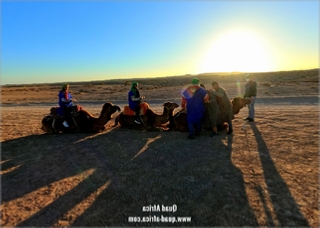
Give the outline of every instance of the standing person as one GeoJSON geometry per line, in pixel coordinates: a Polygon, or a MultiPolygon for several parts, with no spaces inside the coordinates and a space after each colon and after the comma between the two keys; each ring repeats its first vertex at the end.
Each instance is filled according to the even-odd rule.
{"type": "MultiPolygon", "coordinates": [[[[215,94],[214,96],[213,91],[207,90],[206,90],[208,94],[209,98],[209,102],[207,103],[205,103],[205,109],[204,126],[207,128],[212,128],[212,132],[213,131],[210,137],[214,137],[218,136],[217,126],[218,122],[218,116],[220,112],[219,106],[215,94]]],[[[200,84],[201,87],[205,89],[206,89],[204,85],[202,84],[200,84]]]]}
{"type": "Polygon", "coordinates": [[[220,108],[222,120],[227,120],[228,122],[229,128],[227,134],[232,134],[233,132],[233,128],[232,121],[234,118],[232,106],[230,100],[226,91],[223,87],[220,87],[219,82],[216,81],[212,83],[213,93],[215,95],[218,97],[218,103],[220,108]]]}
{"type": "Polygon", "coordinates": [[[244,119],[247,120],[248,122],[252,122],[254,121],[254,117],[255,113],[254,107],[257,94],[257,84],[256,82],[252,80],[252,78],[250,74],[247,74],[246,77],[247,84],[245,86],[245,91],[244,98],[249,98],[251,101],[249,105],[248,103],[249,116],[246,118],[244,119]]]}
{"type": "Polygon", "coordinates": [[[183,91],[182,95],[182,99],[181,106],[184,110],[186,108],[188,127],[189,133],[188,138],[190,139],[194,139],[195,135],[199,135],[201,130],[201,126],[202,120],[204,116],[205,111],[205,107],[204,103],[209,101],[209,97],[205,89],[201,88],[199,84],[200,80],[196,78],[195,77],[192,81],[192,85],[190,85],[187,89],[183,91]]]}
{"type": "Polygon", "coordinates": [[[140,97],[140,94],[138,88],[138,84],[137,82],[133,82],[130,90],[128,93],[128,98],[129,108],[135,112],[136,117],[134,121],[135,123],[140,124],[141,124],[140,113],[140,107],[141,99],[144,97],[140,97]]]}
{"type": "Polygon", "coordinates": [[[64,83],[58,95],[59,99],[58,104],[59,102],[59,105],[58,114],[64,117],[64,121],[63,124],[65,127],[69,127],[69,126],[66,120],[70,115],[70,108],[71,108],[73,104],[72,101],[72,97],[70,93],[69,94],[69,89],[70,85],[66,83],[64,83]]]}

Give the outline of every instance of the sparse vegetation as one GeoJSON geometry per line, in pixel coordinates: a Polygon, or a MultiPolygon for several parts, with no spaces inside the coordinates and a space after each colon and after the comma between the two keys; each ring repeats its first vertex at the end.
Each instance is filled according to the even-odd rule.
{"type": "Polygon", "coordinates": [[[264,82],[260,84],[263,86],[269,86],[273,85],[269,82],[264,82]]]}

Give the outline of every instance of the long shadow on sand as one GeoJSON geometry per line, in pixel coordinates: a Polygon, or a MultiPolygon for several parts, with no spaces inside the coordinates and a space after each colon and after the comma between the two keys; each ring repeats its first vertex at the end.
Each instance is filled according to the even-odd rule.
{"type": "MultiPolygon", "coordinates": [[[[27,195],[37,191],[41,188],[48,187],[48,194],[52,194],[50,190],[53,184],[69,177],[79,175],[88,170],[92,169],[95,171],[82,182],[64,195],[58,192],[51,198],[56,198],[55,202],[50,203],[27,220],[21,222],[19,225],[24,226],[49,226],[54,224],[66,212],[72,208],[110,179],[112,162],[118,160],[116,155],[119,149],[119,145],[111,133],[111,137],[97,138],[93,135],[87,134],[69,134],[30,136],[8,141],[2,143],[2,195],[2,202],[8,202],[24,197],[30,199],[27,195]],[[113,153],[114,161],[109,161],[105,154],[113,153]],[[105,172],[96,174],[102,166],[105,172]]],[[[142,147],[146,142],[142,138],[138,138],[135,143],[136,148],[142,147]]],[[[133,135],[132,140],[138,136],[133,135]]],[[[37,195],[36,197],[43,197],[43,195],[37,195]]],[[[17,213],[11,216],[19,216],[17,213]]],[[[25,207],[20,210],[25,211],[25,207]]],[[[136,152],[132,151],[133,155],[136,152]]],[[[29,205],[23,204],[29,207],[29,205]]]]}
{"type": "Polygon", "coordinates": [[[186,140],[186,135],[176,132],[142,132],[117,128],[109,132],[93,136],[83,134],[75,135],[50,135],[32,136],[15,140],[4,142],[2,146],[2,159],[7,170],[11,167],[21,166],[6,174],[2,175],[2,201],[6,202],[20,198],[45,186],[49,188],[54,182],[80,174],[84,171],[92,169],[95,170],[76,186],[67,191],[26,219],[15,225],[22,226],[51,226],[62,220],[73,226],[122,226],[147,225],[166,226],[171,225],[182,226],[242,226],[246,225],[257,226],[257,221],[248,203],[241,172],[231,163],[232,143],[232,136],[211,138],[204,134],[195,140],[186,140]],[[185,223],[165,223],[150,221],[146,223],[128,223],[129,216],[149,217],[191,217],[191,222],[185,223]],[[80,205],[83,211],[75,216],[66,216],[67,212],[80,205]],[[177,212],[168,212],[162,211],[162,205],[167,206],[177,205],[177,212]],[[155,205],[160,205],[160,211],[144,212],[143,207],[150,208],[155,205]],[[83,202],[95,194],[93,202],[87,204],[83,202]],[[98,189],[103,189],[97,194],[98,189]]]}
{"type": "MultiPolygon", "coordinates": [[[[252,129],[256,138],[258,146],[258,151],[260,158],[264,175],[270,198],[272,202],[274,211],[280,226],[309,226],[308,221],[304,217],[290,192],[290,191],[284,180],[281,176],[277,170],[273,161],[266,143],[263,138],[255,123],[250,123],[252,129]]],[[[265,204],[264,198],[262,192],[261,194],[261,189],[258,189],[259,194],[262,201],[265,204]]],[[[267,216],[268,218],[269,225],[274,225],[272,222],[271,216],[267,216]]]]}

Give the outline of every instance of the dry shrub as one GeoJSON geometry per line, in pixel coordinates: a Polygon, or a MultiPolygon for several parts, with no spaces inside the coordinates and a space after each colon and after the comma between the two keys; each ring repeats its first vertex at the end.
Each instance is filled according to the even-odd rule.
{"type": "Polygon", "coordinates": [[[263,82],[265,83],[261,83],[261,85],[265,86],[269,86],[273,85],[269,82],[263,82]]]}

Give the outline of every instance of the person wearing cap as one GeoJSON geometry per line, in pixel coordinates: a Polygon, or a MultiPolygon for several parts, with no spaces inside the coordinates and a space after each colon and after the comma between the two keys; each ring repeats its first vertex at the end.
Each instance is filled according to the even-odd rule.
{"type": "Polygon", "coordinates": [[[64,121],[63,124],[65,127],[69,127],[68,122],[66,121],[70,114],[70,106],[71,108],[73,104],[72,101],[72,96],[69,91],[69,84],[65,83],[62,86],[60,91],[58,95],[59,99],[58,103],[59,103],[58,115],[62,116],[64,117],[64,121]]]}
{"type": "Polygon", "coordinates": [[[131,86],[131,88],[129,92],[128,93],[128,98],[129,108],[135,112],[136,117],[134,121],[135,123],[140,124],[141,124],[140,111],[140,107],[141,99],[143,99],[143,97],[140,97],[140,94],[138,88],[138,84],[137,82],[133,82],[131,86]]]}
{"type": "Polygon", "coordinates": [[[209,101],[209,97],[205,89],[199,86],[200,80],[196,78],[195,77],[192,81],[192,85],[191,85],[186,89],[182,92],[182,98],[181,105],[182,109],[186,109],[188,126],[189,133],[188,138],[190,139],[194,139],[195,135],[199,135],[201,130],[202,119],[203,119],[205,112],[205,107],[204,103],[209,101]]]}
{"type": "Polygon", "coordinates": [[[212,89],[213,94],[217,96],[217,100],[219,105],[220,111],[222,118],[222,120],[227,120],[228,122],[229,128],[227,134],[232,134],[233,132],[233,128],[232,121],[234,118],[234,116],[232,106],[230,100],[226,91],[222,86],[221,88],[219,82],[215,81],[212,84],[213,91],[212,89]]]}
{"type": "Polygon", "coordinates": [[[250,104],[248,104],[248,108],[249,114],[247,118],[244,119],[249,122],[253,122],[254,121],[255,111],[254,107],[257,94],[257,84],[256,82],[252,80],[252,78],[250,74],[247,74],[246,76],[246,80],[247,82],[245,86],[245,91],[244,98],[247,98],[251,100],[250,104]]]}

